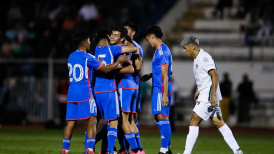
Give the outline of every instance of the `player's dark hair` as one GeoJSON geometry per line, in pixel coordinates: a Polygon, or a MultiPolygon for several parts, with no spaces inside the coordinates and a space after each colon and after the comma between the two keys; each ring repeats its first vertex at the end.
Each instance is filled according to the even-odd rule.
{"type": "Polygon", "coordinates": [[[101,30],[97,32],[96,35],[102,34],[105,35],[110,35],[110,31],[108,30],[101,30]]]}
{"type": "Polygon", "coordinates": [[[99,44],[100,41],[104,39],[108,39],[106,40],[110,41],[108,36],[104,34],[99,34],[95,36],[94,41],[96,44],[96,45],[99,44]]]}
{"type": "Polygon", "coordinates": [[[101,30],[97,32],[93,35],[93,38],[92,36],[93,41],[95,41],[95,37],[100,34],[108,36],[110,35],[110,31],[108,30],[101,30]]]}
{"type": "Polygon", "coordinates": [[[160,27],[155,25],[150,25],[152,26],[148,26],[145,31],[144,33],[144,37],[145,37],[151,34],[154,34],[156,37],[161,39],[163,36],[163,34],[160,27]]]}
{"type": "Polygon", "coordinates": [[[89,35],[85,32],[78,32],[80,33],[76,33],[74,36],[74,39],[73,40],[75,44],[77,47],[81,46],[84,41],[89,38],[89,35]]]}
{"type": "Polygon", "coordinates": [[[127,29],[123,27],[116,27],[111,30],[113,31],[119,31],[120,33],[121,38],[126,37],[128,32],[127,33],[127,29]]]}
{"type": "Polygon", "coordinates": [[[137,33],[138,28],[137,25],[132,22],[125,22],[123,25],[123,26],[127,26],[131,28],[131,29],[137,33]]]}

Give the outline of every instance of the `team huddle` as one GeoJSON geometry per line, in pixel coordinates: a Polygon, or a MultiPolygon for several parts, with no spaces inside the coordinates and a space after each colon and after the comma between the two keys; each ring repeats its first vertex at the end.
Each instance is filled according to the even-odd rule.
{"type": "MultiPolygon", "coordinates": [[[[115,28],[110,31],[106,30],[100,31],[95,34],[92,39],[96,44],[96,48],[92,51],[92,55],[86,52],[90,49],[90,40],[89,35],[83,32],[75,34],[74,41],[77,45],[78,49],[69,55],[68,64],[70,85],[67,98],[67,111],[66,115],[67,125],[64,130],[62,154],[68,154],[73,130],[77,120],[87,120],[88,122],[85,134],[85,148],[84,154],[95,154],[95,144],[102,139],[100,154],[114,154],[116,151],[120,154],[146,154],[141,143],[138,122],[138,115],[141,111],[140,94],[140,82],[145,82],[152,78],[152,86],[151,107],[152,113],[155,117],[155,122],[160,129],[161,141],[161,146],[159,154],[172,154],[170,141],[171,135],[171,130],[169,120],[170,102],[172,94],[171,78],[172,72],[172,55],[170,50],[162,41],[163,34],[159,26],[150,26],[145,29],[144,36],[150,46],[156,49],[152,61],[152,72],[141,77],[140,76],[143,60],[143,51],[140,45],[133,40],[134,36],[137,32],[137,26],[130,22],[126,22],[123,26],[115,28]],[[100,119],[104,119],[107,123],[96,135],[96,129],[100,119]],[[120,145],[120,150],[116,150],[115,144],[117,137],[120,145]]],[[[180,45],[183,47],[186,54],[195,58],[193,70],[195,75],[197,90],[194,98],[197,104],[194,109],[190,122],[189,133],[187,137],[184,154],[191,154],[194,145],[198,136],[199,128],[198,126],[201,121],[210,118],[215,126],[219,129],[227,143],[235,154],[239,154],[243,153],[236,142],[230,129],[222,120],[219,102],[222,98],[219,88],[217,71],[213,60],[209,54],[203,50],[198,48],[199,43],[197,38],[192,36],[184,39],[180,45]]]]}

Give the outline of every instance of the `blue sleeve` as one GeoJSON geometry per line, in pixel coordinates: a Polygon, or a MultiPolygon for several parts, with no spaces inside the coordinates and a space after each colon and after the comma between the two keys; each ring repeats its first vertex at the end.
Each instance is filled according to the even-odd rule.
{"type": "Polygon", "coordinates": [[[102,63],[96,60],[94,56],[90,55],[88,57],[87,55],[86,62],[86,63],[88,67],[91,67],[97,70],[102,66],[102,63]]]}
{"type": "Polygon", "coordinates": [[[114,57],[118,56],[118,55],[122,54],[122,46],[115,45],[111,45],[110,48],[111,51],[114,57]]]}
{"type": "Polygon", "coordinates": [[[139,50],[140,55],[143,59],[143,50],[141,46],[140,45],[139,50]]]}
{"type": "Polygon", "coordinates": [[[158,50],[158,55],[160,60],[160,64],[161,66],[168,65],[169,65],[168,55],[166,51],[163,51],[166,49],[162,47],[161,46],[158,50]]]}

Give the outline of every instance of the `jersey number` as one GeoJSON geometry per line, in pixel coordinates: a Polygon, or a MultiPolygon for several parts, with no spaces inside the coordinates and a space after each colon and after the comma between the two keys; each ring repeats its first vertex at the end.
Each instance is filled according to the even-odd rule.
{"type": "MultiPolygon", "coordinates": [[[[73,79],[77,82],[81,81],[83,79],[84,73],[83,67],[79,64],[75,64],[73,67],[70,62],[69,64],[68,62],[68,66],[69,72],[70,82],[74,81],[73,80],[73,79]],[[78,68],[80,72],[78,77],[77,75],[76,77],[76,71],[78,68]],[[73,75],[72,77],[74,78],[71,78],[71,76],[72,74],[73,75]]],[[[86,78],[88,78],[87,74],[88,70],[84,70],[86,71],[86,78]]]]}

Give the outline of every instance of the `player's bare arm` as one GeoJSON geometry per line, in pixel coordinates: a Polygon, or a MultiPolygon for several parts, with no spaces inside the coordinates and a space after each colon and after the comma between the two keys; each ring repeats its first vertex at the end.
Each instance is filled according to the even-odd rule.
{"type": "Polygon", "coordinates": [[[136,52],[138,49],[138,47],[134,47],[133,45],[133,47],[127,46],[122,46],[122,53],[129,53],[136,52]]]}
{"type": "Polygon", "coordinates": [[[196,102],[198,98],[199,94],[198,92],[198,88],[196,88],[196,91],[194,95],[194,101],[196,102]]]}
{"type": "Polygon", "coordinates": [[[124,56],[124,55],[120,57],[117,61],[110,65],[104,66],[103,64],[99,69],[99,71],[103,71],[103,72],[107,73],[117,68],[117,66],[121,63],[123,63],[129,60],[131,58],[128,56],[124,56]]]}
{"type": "Polygon", "coordinates": [[[211,75],[212,83],[212,89],[210,98],[210,102],[213,107],[217,107],[216,98],[215,94],[217,89],[218,81],[218,75],[216,71],[217,70],[212,69],[214,70],[210,70],[209,73],[210,77],[211,75]]]}
{"type": "Polygon", "coordinates": [[[169,69],[168,65],[163,65],[165,66],[161,66],[161,68],[163,79],[164,92],[163,96],[162,101],[164,107],[168,106],[169,102],[168,97],[168,67],[169,69]]]}

